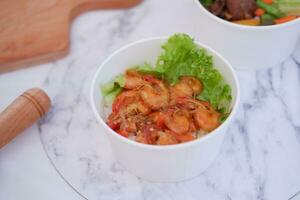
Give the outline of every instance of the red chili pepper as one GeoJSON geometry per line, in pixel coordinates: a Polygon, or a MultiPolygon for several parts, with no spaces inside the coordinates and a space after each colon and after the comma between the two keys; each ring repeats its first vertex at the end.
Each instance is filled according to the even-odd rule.
{"type": "Polygon", "coordinates": [[[124,97],[119,95],[115,100],[112,105],[112,111],[114,112],[118,112],[123,105],[124,99],[124,97]]]}
{"type": "Polygon", "coordinates": [[[157,81],[157,80],[154,76],[150,75],[144,75],[143,77],[145,81],[152,83],[156,83],[157,81]]]}
{"type": "Polygon", "coordinates": [[[113,121],[108,121],[107,123],[110,128],[114,130],[115,130],[119,129],[120,125],[120,123],[113,121]]]}
{"type": "Polygon", "coordinates": [[[273,0],[262,0],[264,3],[269,4],[273,4],[273,0]]]}
{"type": "Polygon", "coordinates": [[[185,105],[183,104],[187,103],[187,99],[189,98],[185,97],[177,97],[176,99],[176,103],[181,105],[185,105]]]}
{"type": "Polygon", "coordinates": [[[126,137],[127,139],[129,137],[129,133],[127,131],[120,129],[117,131],[116,132],[122,136],[126,137]]]}
{"type": "Polygon", "coordinates": [[[147,125],[145,125],[142,129],[140,134],[142,134],[142,143],[149,144],[153,144],[154,140],[153,142],[153,136],[152,138],[153,134],[155,134],[157,131],[157,127],[155,125],[151,124],[147,125]]]}
{"type": "Polygon", "coordinates": [[[265,10],[261,8],[257,8],[255,12],[256,17],[257,16],[260,16],[264,15],[265,11],[265,10]]]}
{"type": "Polygon", "coordinates": [[[276,24],[280,24],[288,22],[293,20],[297,18],[297,16],[287,16],[285,17],[284,17],[274,20],[276,24]]]}
{"type": "Polygon", "coordinates": [[[171,135],[177,140],[181,142],[185,142],[190,141],[196,139],[196,137],[188,133],[184,134],[178,134],[174,132],[170,131],[167,131],[167,133],[171,135]]]}
{"type": "Polygon", "coordinates": [[[165,116],[163,114],[159,114],[156,121],[156,124],[159,128],[163,128],[161,129],[165,128],[165,116]]]}
{"type": "Polygon", "coordinates": [[[188,133],[186,134],[178,135],[178,137],[176,139],[182,142],[185,142],[190,141],[196,139],[196,137],[188,133]]]}

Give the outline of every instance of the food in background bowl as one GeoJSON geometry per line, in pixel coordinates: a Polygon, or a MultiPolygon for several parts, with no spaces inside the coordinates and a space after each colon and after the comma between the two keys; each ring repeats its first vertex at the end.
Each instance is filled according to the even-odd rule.
{"type": "Polygon", "coordinates": [[[244,25],[258,26],[263,25],[271,25],[284,23],[296,19],[300,14],[300,0],[200,0],[201,3],[213,14],[226,20],[236,23],[244,25]]]}
{"type": "Polygon", "coordinates": [[[107,123],[111,129],[123,136],[141,143],[156,145],[166,145],[182,143],[202,137],[217,128],[226,118],[230,114],[231,94],[231,88],[224,80],[222,76],[214,66],[212,57],[207,54],[205,50],[197,46],[189,36],[184,34],[174,34],[162,47],[164,51],[158,58],[154,67],[147,63],[141,66],[136,66],[126,70],[125,74],[117,76],[113,81],[101,86],[106,105],[108,112],[107,123]]]}
{"type": "Polygon", "coordinates": [[[290,56],[295,48],[300,34],[300,18],[282,24],[266,26],[249,26],[237,24],[223,19],[214,15],[208,10],[197,0],[193,0],[196,8],[198,8],[197,15],[195,15],[195,20],[200,28],[201,30],[199,37],[199,41],[208,45],[226,57],[236,69],[251,70],[277,66],[290,56]]]}

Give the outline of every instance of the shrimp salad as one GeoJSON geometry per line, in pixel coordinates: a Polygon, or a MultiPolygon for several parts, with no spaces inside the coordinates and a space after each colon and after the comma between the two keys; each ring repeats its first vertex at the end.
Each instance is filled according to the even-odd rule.
{"type": "Polygon", "coordinates": [[[117,133],[125,137],[141,143],[155,145],[168,145],[186,142],[202,137],[217,128],[226,119],[230,112],[231,94],[231,90],[228,84],[226,84],[222,76],[213,66],[213,62],[212,57],[208,55],[206,51],[195,44],[192,38],[185,34],[174,34],[168,40],[162,47],[164,51],[158,58],[155,66],[146,63],[140,66],[134,66],[125,71],[124,74],[118,76],[111,82],[101,86],[105,104],[110,108],[110,112],[106,120],[107,125],[117,133]]]}

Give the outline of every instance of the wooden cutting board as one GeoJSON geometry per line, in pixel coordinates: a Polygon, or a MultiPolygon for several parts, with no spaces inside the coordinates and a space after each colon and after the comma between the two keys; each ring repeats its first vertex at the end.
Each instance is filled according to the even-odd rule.
{"type": "Polygon", "coordinates": [[[138,4],[142,0],[41,0],[0,0],[0,73],[55,60],[64,56],[69,52],[69,32],[71,20],[82,12],[95,9],[100,9],[127,8],[138,4]]]}

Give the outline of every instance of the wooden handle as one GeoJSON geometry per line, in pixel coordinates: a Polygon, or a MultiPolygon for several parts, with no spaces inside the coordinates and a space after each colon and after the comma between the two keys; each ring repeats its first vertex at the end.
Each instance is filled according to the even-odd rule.
{"type": "Polygon", "coordinates": [[[20,96],[11,103],[4,111],[0,113],[0,148],[1,148],[22,132],[22,131],[30,126],[44,115],[49,109],[51,105],[51,101],[46,93],[40,89],[36,88],[33,88],[26,91],[20,96]]]}

